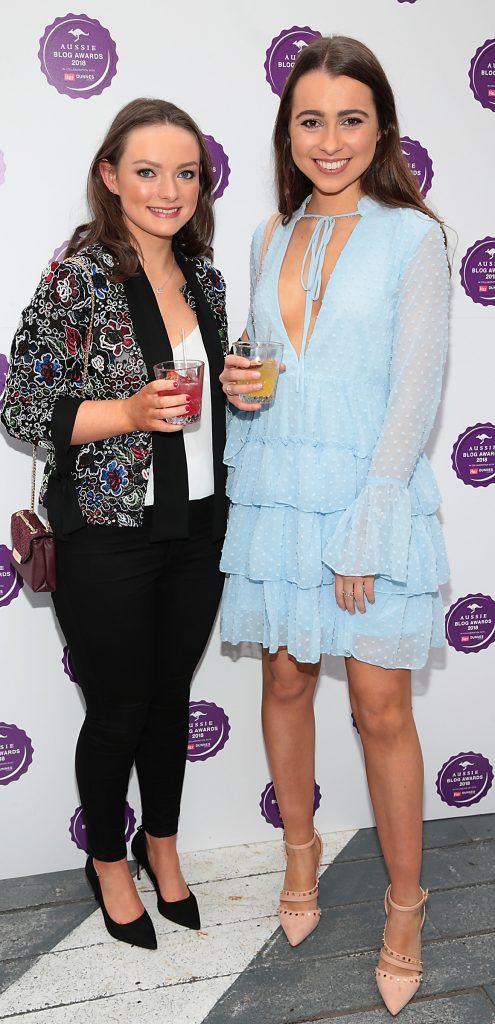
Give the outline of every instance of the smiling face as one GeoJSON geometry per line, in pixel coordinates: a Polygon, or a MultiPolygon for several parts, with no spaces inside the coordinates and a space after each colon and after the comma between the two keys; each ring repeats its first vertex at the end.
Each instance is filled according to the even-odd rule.
{"type": "Polygon", "coordinates": [[[131,131],[118,164],[114,166],[105,160],[100,163],[100,172],[106,185],[110,191],[119,196],[124,220],[132,235],[140,244],[150,240],[150,236],[163,239],[171,239],[191,218],[196,210],[199,194],[200,153],[199,144],[193,133],[175,125],[159,124],[142,126],[131,131]]]}
{"type": "Polygon", "coordinates": [[[324,71],[316,70],[303,75],[298,81],[294,89],[289,130],[292,157],[296,165],[313,184],[313,193],[316,199],[324,204],[328,197],[342,197],[343,207],[350,210],[361,196],[360,179],[372,161],[380,135],[376,110],[371,89],[359,81],[346,76],[331,76],[324,71]]]}

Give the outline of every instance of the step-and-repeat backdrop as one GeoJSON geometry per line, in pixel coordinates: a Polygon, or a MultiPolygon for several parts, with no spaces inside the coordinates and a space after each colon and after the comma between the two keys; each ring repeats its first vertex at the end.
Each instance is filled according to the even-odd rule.
{"type": "MultiPolygon", "coordinates": [[[[191,112],[208,138],[216,173],[216,262],[227,278],[231,339],[239,335],[247,313],[249,243],[255,225],[274,210],[270,140],[280,92],[298,52],[319,34],[341,33],[363,39],[380,57],[394,87],[400,116],[403,150],[429,202],[448,223],[453,256],[451,346],[444,402],[429,448],[444,499],[442,515],[453,568],[451,583],[444,591],[447,644],[415,678],[415,713],[425,752],[427,818],[476,814],[495,810],[494,764],[495,584],[493,541],[495,481],[495,209],[493,203],[495,104],[495,26],[491,0],[478,0],[467,9],[464,0],[349,0],[341,5],[323,0],[275,0],[270,4],[192,1],[177,9],[153,0],[145,6],[88,0],[82,14],[73,14],[58,0],[30,0],[9,7],[1,64],[3,112],[0,134],[1,299],[0,304],[0,390],[2,394],[13,332],[47,260],[60,258],[71,229],[85,217],[85,178],[92,155],[118,108],[142,94],[170,99],[191,112]]],[[[0,733],[1,877],[80,866],[85,846],[85,827],[74,779],[73,750],[84,712],[81,693],[47,596],[33,596],[10,568],[10,512],[28,503],[30,467],[28,450],[2,433],[0,437],[0,733]]],[[[189,850],[277,838],[281,823],[260,732],[260,662],[257,650],[222,651],[216,629],[192,687],[190,738],[181,827],[181,847],[189,850]]],[[[318,826],[324,831],[369,825],[372,820],[365,784],[360,740],[351,718],[342,662],[331,658],[324,666],[316,700],[318,747],[315,798],[318,826]]],[[[125,825],[130,838],[140,814],[136,778],[131,779],[125,825]]],[[[108,668],[125,656],[108,637],[108,668]]],[[[163,651],[163,673],[166,686],[167,650],[163,651]]]]}

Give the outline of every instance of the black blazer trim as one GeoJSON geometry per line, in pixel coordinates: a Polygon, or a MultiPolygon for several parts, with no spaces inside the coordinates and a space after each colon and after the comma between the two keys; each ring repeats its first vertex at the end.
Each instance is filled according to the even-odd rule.
{"type": "MultiPolygon", "coordinates": [[[[183,539],[189,537],[189,493],[186,454],[182,432],[162,433],[157,432],[152,434],[154,486],[154,504],[151,540],[183,539]]],[[[215,319],[191,263],[176,250],[176,258],[195,301],[196,313],[209,363],[212,417],[212,437],[214,476],[214,508],[212,530],[212,540],[224,536],[226,526],[227,504],[225,493],[226,475],[222,460],[225,441],[225,410],[224,397],[218,378],[223,366],[222,346],[215,319]]],[[[145,273],[141,271],[138,275],[125,281],[124,288],[137,341],[140,346],[150,381],[155,379],[153,368],[156,363],[173,359],[173,351],[153,289],[145,273]]]]}

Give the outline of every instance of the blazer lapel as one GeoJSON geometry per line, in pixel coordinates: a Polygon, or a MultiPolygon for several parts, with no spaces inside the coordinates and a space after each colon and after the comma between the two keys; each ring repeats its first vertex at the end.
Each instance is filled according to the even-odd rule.
{"type": "Polygon", "coordinates": [[[223,463],[223,456],[225,444],[225,397],[218,377],[224,368],[224,356],[216,319],[197,276],[193,260],[187,258],[178,248],[174,247],[175,257],[195,301],[196,313],[209,365],[212,420],[212,434],[215,498],[214,510],[213,539],[221,538],[225,532],[227,508],[226,489],[226,469],[223,463]]]}
{"type": "MultiPolygon", "coordinates": [[[[187,464],[182,431],[168,433],[152,432],[154,491],[154,501],[151,540],[183,539],[189,536],[188,506],[189,494],[187,464]]],[[[124,281],[124,288],[136,337],[142,352],[150,381],[155,379],[153,367],[156,363],[173,359],[172,347],[152,288],[145,274],[142,270],[138,275],[124,281]]]]}

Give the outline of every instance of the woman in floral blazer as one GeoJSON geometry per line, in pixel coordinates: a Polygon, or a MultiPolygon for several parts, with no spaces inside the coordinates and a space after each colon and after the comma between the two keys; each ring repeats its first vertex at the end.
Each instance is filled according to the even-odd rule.
{"type": "Polygon", "coordinates": [[[182,876],[175,846],[188,738],[190,682],[210,635],[222,590],[219,556],[226,523],[225,473],[222,460],[225,437],[225,404],[219,380],[227,338],[224,281],[210,261],[213,229],[211,161],[200,131],[187,113],[161,100],[135,100],[118,113],[90,167],[88,196],[92,219],[73,233],[66,259],[48,266],[14,337],[2,419],[9,434],[48,450],[41,496],[56,539],[57,589],[52,598],[86,702],[86,715],[77,744],[76,771],[90,850],[86,870],[111,935],[124,941],[156,949],[156,935],[129,873],[124,835],[124,809],[130,770],[135,763],[141,792],[143,824],[132,843],[135,856],[147,870],[156,889],[159,913],[181,925],[200,928],[198,907],[182,876]],[[188,398],[176,394],[175,380],[155,380],[154,364],[170,359],[182,333],[187,335],[187,356],[205,362],[201,423],[188,428],[188,398]],[[85,347],[94,295],[94,317],[84,383],[85,347]]]}
{"type": "MultiPolygon", "coordinates": [[[[160,337],[155,353],[149,322],[145,328],[147,337],[137,334],[131,316],[135,278],[122,283],[111,278],[115,271],[115,257],[102,245],[93,245],[77,251],[88,270],[72,264],[52,262],[45,271],[31,302],[24,312],[13,345],[2,420],[10,435],[49,450],[39,500],[48,510],[50,522],[56,533],[68,533],[86,523],[96,525],[141,526],[147,484],[152,458],[152,432],[136,431],[70,448],[73,427],[79,406],[85,400],[125,399],[139,391],[153,376],[153,363],[168,358],[160,337]],[[91,309],[89,274],[95,290],[95,316],[87,384],[82,395],[83,369],[83,347],[91,309]],[[70,460],[71,474],[64,472],[70,460]]],[[[224,280],[208,259],[203,256],[188,258],[177,249],[175,256],[187,280],[181,291],[191,309],[196,310],[199,302],[212,358],[219,373],[223,370],[222,348],[227,338],[224,280]]],[[[225,410],[218,374],[213,374],[218,417],[213,424],[217,440],[218,484],[215,495],[217,536],[223,536],[225,519],[224,474],[221,456],[223,450],[225,410]]],[[[159,335],[164,328],[154,324],[159,335]]]]}

